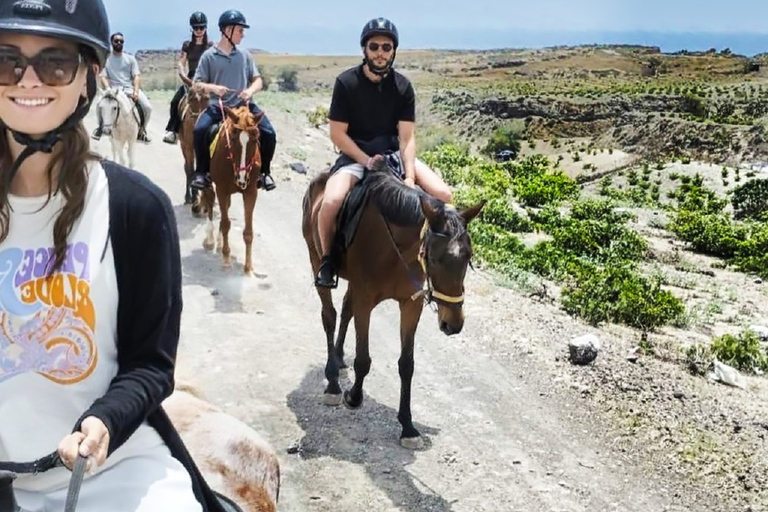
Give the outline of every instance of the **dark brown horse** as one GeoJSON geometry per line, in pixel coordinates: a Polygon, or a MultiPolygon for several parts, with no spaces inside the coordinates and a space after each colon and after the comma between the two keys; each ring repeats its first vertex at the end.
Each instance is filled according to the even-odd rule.
{"type": "Polygon", "coordinates": [[[200,201],[208,216],[208,232],[203,245],[209,251],[217,245],[214,239],[213,214],[214,201],[217,197],[221,216],[219,227],[219,246],[225,267],[231,267],[231,253],[228,237],[231,224],[228,214],[232,195],[239,193],[243,196],[245,225],[243,236],[246,247],[246,253],[243,269],[246,276],[253,273],[252,257],[253,227],[253,214],[258,193],[258,183],[261,167],[261,156],[258,142],[260,133],[258,124],[264,113],[252,114],[247,105],[235,108],[223,107],[223,120],[217,135],[216,146],[211,156],[210,173],[215,195],[204,193],[200,195],[200,201]]]}
{"type": "MultiPolygon", "coordinates": [[[[202,203],[197,201],[198,191],[190,186],[195,171],[195,159],[193,129],[200,115],[207,107],[209,99],[207,95],[186,76],[180,73],[179,75],[187,87],[187,91],[179,104],[181,123],[179,133],[179,142],[184,160],[184,169],[186,178],[185,193],[185,204],[191,205],[192,213],[197,216],[203,213],[200,208],[202,203]]],[[[213,194],[208,189],[206,193],[213,194]]]]}
{"type": "MultiPolygon", "coordinates": [[[[414,338],[425,301],[437,303],[437,317],[440,330],[447,335],[459,333],[464,324],[463,302],[465,274],[472,255],[471,243],[466,226],[482,209],[484,202],[462,210],[458,210],[406,185],[390,172],[383,161],[377,157],[377,164],[357,186],[368,187],[368,198],[361,215],[355,236],[350,246],[340,255],[338,263],[339,277],[347,280],[348,286],[343,301],[338,335],[335,345],[333,340],[337,316],[330,289],[317,287],[323,309],[321,315],[327,343],[327,361],[325,372],[328,383],[324,393],[324,402],[328,405],[338,405],[342,403],[351,408],[361,407],[363,399],[363,382],[370,369],[369,340],[369,323],[372,310],[385,299],[395,299],[400,305],[401,355],[399,361],[401,388],[398,419],[402,426],[401,445],[415,450],[423,446],[420,434],[411,421],[411,384],[414,367],[414,338]],[[353,318],[356,333],[355,378],[352,388],[342,395],[339,378],[340,369],[346,369],[343,347],[349,322],[353,318]]],[[[312,180],[304,197],[302,231],[308,249],[313,275],[317,273],[321,258],[317,224],[317,215],[329,174],[325,171],[312,180]]]]}

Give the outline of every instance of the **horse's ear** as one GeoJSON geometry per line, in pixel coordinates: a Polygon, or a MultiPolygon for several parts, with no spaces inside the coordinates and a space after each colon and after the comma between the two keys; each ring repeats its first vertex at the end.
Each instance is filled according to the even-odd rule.
{"type": "Polygon", "coordinates": [[[440,207],[429,197],[425,195],[420,196],[421,209],[430,225],[434,227],[440,225],[444,219],[444,213],[440,207]]]}
{"type": "Polygon", "coordinates": [[[485,198],[478,203],[470,207],[461,210],[459,213],[464,220],[467,224],[477,216],[480,212],[486,203],[485,198]]]}
{"type": "Polygon", "coordinates": [[[238,116],[236,115],[230,107],[226,106],[223,107],[225,116],[229,118],[233,123],[237,123],[239,120],[238,116]]]}

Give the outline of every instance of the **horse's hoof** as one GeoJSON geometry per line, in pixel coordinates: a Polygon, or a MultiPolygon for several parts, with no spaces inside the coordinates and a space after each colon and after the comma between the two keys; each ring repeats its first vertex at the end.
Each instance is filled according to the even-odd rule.
{"type": "Polygon", "coordinates": [[[346,407],[351,410],[355,410],[360,408],[362,404],[362,399],[359,404],[355,405],[353,405],[350,401],[350,393],[349,391],[345,391],[343,395],[343,402],[346,407]]]}
{"type": "Polygon", "coordinates": [[[341,405],[342,401],[342,394],[334,394],[326,393],[323,397],[323,403],[328,406],[337,406],[341,405]]]}
{"type": "Polygon", "coordinates": [[[214,249],[214,243],[204,242],[203,244],[203,248],[208,251],[210,251],[214,249]]]}
{"type": "Polygon", "coordinates": [[[400,439],[400,443],[402,447],[411,450],[419,450],[423,448],[424,444],[423,440],[421,436],[415,437],[404,437],[400,439]]]}

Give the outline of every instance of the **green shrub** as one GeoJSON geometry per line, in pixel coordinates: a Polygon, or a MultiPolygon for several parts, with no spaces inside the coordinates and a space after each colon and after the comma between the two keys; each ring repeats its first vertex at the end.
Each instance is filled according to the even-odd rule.
{"type": "Polygon", "coordinates": [[[768,180],[762,179],[753,179],[737,187],[733,191],[733,195],[731,201],[734,211],[734,218],[739,219],[749,218],[753,219],[764,220],[764,216],[768,208],[768,180]]]}
{"type": "Polygon", "coordinates": [[[482,153],[494,159],[500,151],[508,150],[513,153],[513,158],[516,158],[520,151],[521,144],[518,132],[511,126],[501,126],[494,131],[483,149],[482,153]]]}

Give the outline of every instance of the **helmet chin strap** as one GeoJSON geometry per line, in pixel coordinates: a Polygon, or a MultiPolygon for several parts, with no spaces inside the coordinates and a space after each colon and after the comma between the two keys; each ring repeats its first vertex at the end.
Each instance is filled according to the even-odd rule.
{"type": "Polygon", "coordinates": [[[396,50],[394,50],[392,56],[384,66],[380,68],[375,66],[372,60],[365,54],[364,55],[363,63],[365,64],[372,73],[378,76],[385,77],[389,72],[392,68],[395,58],[396,54],[396,50]]]}
{"type": "MultiPolygon", "coordinates": [[[[230,43],[233,49],[233,50],[237,48],[231,37],[227,32],[225,27],[225,31],[223,33],[226,38],[230,43]]],[[[230,26],[230,32],[234,33],[234,26],[230,26]]]]}
{"type": "MultiPolygon", "coordinates": [[[[89,67],[87,78],[87,98],[80,98],[76,109],[60,126],[48,132],[41,138],[34,138],[28,134],[14,130],[0,119],[0,127],[10,131],[16,141],[25,147],[5,176],[5,190],[8,191],[12,182],[22,163],[35,152],[52,153],[55,146],[61,139],[61,134],[67,130],[73,127],[87,115],[91,102],[95,96],[97,87],[93,69],[89,67]]],[[[56,193],[60,190],[64,175],[60,174],[56,188],[56,193]]],[[[66,172],[63,167],[61,173],[66,172]]]]}

